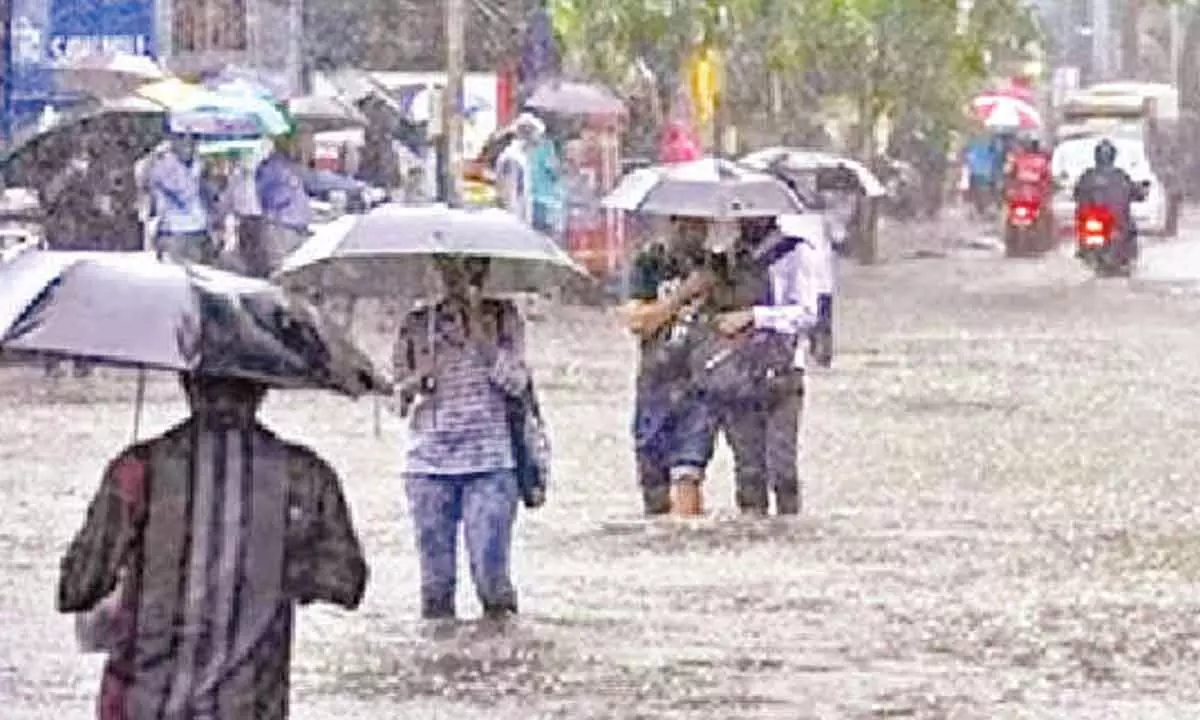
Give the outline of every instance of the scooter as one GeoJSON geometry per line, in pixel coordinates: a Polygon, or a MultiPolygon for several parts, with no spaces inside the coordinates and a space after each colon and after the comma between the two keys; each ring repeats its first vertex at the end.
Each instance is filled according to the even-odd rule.
{"type": "Polygon", "coordinates": [[[1118,235],[1120,230],[1112,213],[1104,206],[1083,206],[1076,211],[1077,256],[1100,277],[1129,277],[1137,258],[1136,243],[1123,241],[1118,235]]]}
{"type": "Polygon", "coordinates": [[[1050,232],[1049,215],[1045,212],[1044,203],[1041,199],[1033,197],[1011,198],[1006,201],[1006,218],[1004,230],[1004,244],[1007,257],[1026,257],[1047,249],[1048,244],[1046,236],[1050,232]]]}

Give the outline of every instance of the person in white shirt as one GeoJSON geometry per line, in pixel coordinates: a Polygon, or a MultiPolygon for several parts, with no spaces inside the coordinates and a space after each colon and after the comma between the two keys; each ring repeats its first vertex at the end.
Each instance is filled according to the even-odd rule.
{"type": "Polygon", "coordinates": [[[769,262],[766,293],[761,291],[761,278],[743,280],[760,287],[753,292],[760,297],[749,307],[726,311],[717,317],[717,329],[725,336],[758,345],[745,355],[764,358],[765,368],[755,368],[752,382],[762,384],[762,391],[749,396],[762,398],[748,404],[714,403],[714,428],[723,429],[734,452],[738,507],[746,514],[765,515],[769,509],[769,496],[773,495],[777,515],[797,515],[802,505],[799,471],[799,428],[804,396],[807,343],[801,341],[818,322],[818,299],[800,248],[811,241],[780,230],[779,223],[773,219],[745,221],[739,243],[751,251],[759,264],[769,262]]]}
{"type": "Polygon", "coordinates": [[[545,130],[544,124],[533,115],[526,113],[517,118],[514,126],[516,137],[505,149],[496,160],[497,184],[500,190],[500,197],[503,207],[513,213],[526,222],[533,223],[533,178],[530,153],[545,130]]]}

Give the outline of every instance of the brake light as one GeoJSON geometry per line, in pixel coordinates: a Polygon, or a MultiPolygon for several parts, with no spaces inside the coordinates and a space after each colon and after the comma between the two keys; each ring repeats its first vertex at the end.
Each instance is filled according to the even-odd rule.
{"type": "Polygon", "coordinates": [[[1031,214],[1030,208],[1023,205],[1018,206],[1014,207],[1014,215],[1018,218],[1023,219],[1028,218],[1031,214]]]}
{"type": "Polygon", "coordinates": [[[1105,234],[1105,224],[1101,220],[1094,218],[1089,218],[1084,221],[1083,228],[1085,234],[1093,235],[1094,234],[1105,234]]]}

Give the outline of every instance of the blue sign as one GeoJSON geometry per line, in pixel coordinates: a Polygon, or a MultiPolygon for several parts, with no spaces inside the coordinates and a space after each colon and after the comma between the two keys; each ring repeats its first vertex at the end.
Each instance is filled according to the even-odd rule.
{"type": "Polygon", "coordinates": [[[97,53],[116,52],[156,57],[155,36],[155,0],[11,0],[9,66],[4,85],[6,120],[12,130],[37,119],[47,106],[61,107],[73,103],[77,98],[56,88],[49,65],[97,53]]]}

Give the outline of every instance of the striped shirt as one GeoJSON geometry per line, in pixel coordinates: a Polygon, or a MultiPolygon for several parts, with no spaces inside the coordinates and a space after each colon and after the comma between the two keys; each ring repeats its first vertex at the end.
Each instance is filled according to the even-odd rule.
{"type": "Polygon", "coordinates": [[[395,373],[405,409],[410,418],[406,452],[406,473],[426,475],[459,475],[491,472],[515,468],[507,411],[507,398],[519,396],[528,385],[530,376],[524,362],[524,324],[515,304],[508,301],[486,300],[484,314],[495,327],[496,344],[482,347],[467,338],[465,309],[443,300],[431,311],[427,305],[413,310],[402,323],[395,356],[395,373]],[[422,386],[414,373],[426,362],[433,364],[432,385],[422,386]]]}
{"type": "Polygon", "coordinates": [[[263,428],[213,433],[189,421],[159,438],[129,449],[110,465],[84,524],[63,558],[57,603],[61,612],[86,612],[119,586],[118,637],[105,666],[99,716],[102,720],[282,720],[288,716],[289,662],[295,602],[320,600],[354,608],[362,598],[367,570],[335,473],[305,448],[285,443],[263,428]]]}

